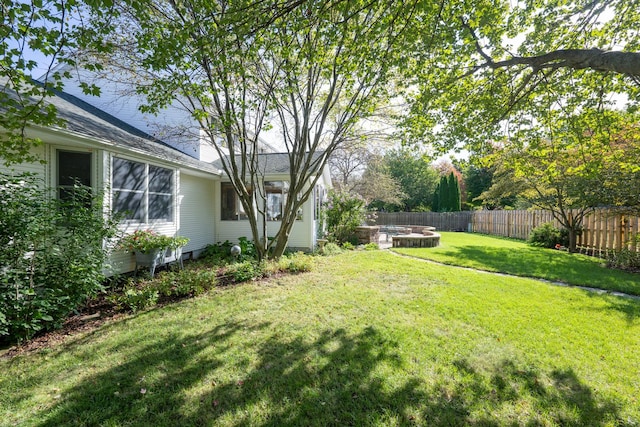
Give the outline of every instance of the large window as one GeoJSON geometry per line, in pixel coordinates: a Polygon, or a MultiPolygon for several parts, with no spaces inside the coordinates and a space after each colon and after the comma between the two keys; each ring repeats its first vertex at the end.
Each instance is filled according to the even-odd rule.
{"type": "Polygon", "coordinates": [[[91,171],[92,157],[91,153],[83,152],[65,151],[59,150],[57,153],[57,174],[58,196],[61,200],[70,200],[74,195],[74,188],[78,185],[92,187],[91,171]]]}
{"type": "Polygon", "coordinates": [[[158,221],[173,221],[174,174],[172,170],[125,159],[113,158],[112,174],[113,211],[124,215],[125,219],[143,222],[158,221]]]}

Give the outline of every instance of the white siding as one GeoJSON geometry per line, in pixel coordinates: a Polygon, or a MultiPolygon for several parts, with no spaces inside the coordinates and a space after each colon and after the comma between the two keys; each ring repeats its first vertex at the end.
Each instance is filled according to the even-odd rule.
{"type": "MultiPolygon", "coordinates": [[[[240,237],[245,237],[252,241],[251,229],[248,220],[241,220],[239,221],[219,221],[216,225],[216,242],[223,242],[227,240],[234,243],[237,243],[240,237]]],[[[216,218],[220,218],[220,211],[219,204],[216,205],[216,218]]]]}
{"type": "MultiPolygon", "coordinates": [[[[4,166],[0,168],[0,172],[17,175],[23,173],[34,173],[47,182],[48,178],[46,164],[42,164],[37,162],[33,163],[25,163],[14,165],[8,168],[4,167],[4,166]]],[[[46,145],[41,145],[30,150],[30,154],[34,155],[43,160],[48,160],[46,156],[48,155],[46,145]]]]}
{"type": "Polygon", "coordinates": [[[189,175],[182,173],[180,180],[180,189],[178,198],[180,206],[180,221],[178,229],[178,235],[190,238],[189,244],[184,249],[185,252],[201,250],[208,245],[216,243],[215,236],[215,219],[214,215],[215,209],[215,181],[212,179],[189,175]]]}
{"type": "MultiPolygon", "coordinates": [[[[216,242],[223,242],[227,240],[231,242],[237,242],[240,237],[246,237],[251,240],[252,238],[251,229],[248,220],[230,221],[221,221],[220,183],[216,183],[215,215],[216,221],[216,242]]],[[[315,233],[313,215],[313,202],[311,198],[303,205],[303,219],[295,222],[290,234],[288,245],[291,248],[310,250],[314,248],[314,237],[315,233]]],[[[268,236],[274,236],[280,226],[280,222],[276,221],[271,221],[267,223],[267,232],[268,236]]]]}
{"type": "MultiPolygon", "coordinates": [[[[313,249],[314,244],[313,239],[313,229],[314,225],[312,208],[313,202],[311,198],[303,205],[303,213],[302,220],[296,220],[289,236],[288,246],[292,248],[309,250],[313,249]]],[[[273,221],[268,223],[267,227],[269,235],[275,235],[280,226],[280,222],[273,221]]]]}

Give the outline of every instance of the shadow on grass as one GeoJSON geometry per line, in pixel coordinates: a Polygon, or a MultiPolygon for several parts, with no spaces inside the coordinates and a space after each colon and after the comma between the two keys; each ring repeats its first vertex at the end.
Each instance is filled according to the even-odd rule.
{"type": "MultiPolygon", "coordinates": [[[[575,256],[556,251],[537,248],[498,248],[486,246],[466,246],[453,249],[440,251],[439,254],[456,259],[463,260],[464,265],[470,265],[475,268],[526,277],[532,277],[564,282],[573,285],[596,287],[601,289],[618,291],[634,295],[640,295],[640,275],[605,268],[589,260],[582,260],[575,256]]],[[[445,261],[445,263],[459,265],[453,261],[445,261]]]]}
{"type": "Polygon", "coordinates": [[[613,296],[604,296],[596,294],[592,292],[587,292],[587,295],[592,298],[605,298],[606,304],[605,310],[614,311],[623,314],[629,324],[633,324],[640,319],[640,299],[636,298],[624,298],[613,296]]]}
{"type": "Polygon", "coordinates": [[[616,404],[597,399],[572,371],[550,373],[551,383],[546,384],[535,372],[519,369],[508,360],[490,372],[478,372],[463,360],[447,368],[460,373],[458,381],[444,375],[435,381],[425,380],[404,370],[407,364],[397,355],[396,344],[371,327],[351,336],[343,330],[326,330],[312,341],[301,337],[291,340],[279,338],[276,332],[263,342],[247,344],[247,348],[238,348],[234,336],[260,331],[267,333],[268,324],[252,327],[230,323],[193,336],[171,336],[132,352],[126,362],[87,378],[63,394],[58,402],[41,414],[43,426],[76,425],[120,425],[139,426],[214,425],[218,424],[267,426],[312,425],[420,425],[441,426],[474,425],[503,425],[508,420],[492,411],[507,405],[518,407],[517,402],[523,398],[531,407],[531,413],[512,424],[539,425],[537,410],[550,412],[552,419],[563,425],[600,425],[619,418],[616,404]],[[385,369],[394,370],[396,378],[405,378],[402,383],[393,383],[384,375],[385,369]],[[226,364],[235,364],[240,376],[231,378],[224,369],[226,364]],[[239,360],[238,354],[251,353],[253,359],[239,360]]]}
{"type": "MultiPolygon", "coordinates": [[[[460,400],[463,407],[471,400],[484,396],[489,413],[497,413],[508,405],[517,411],[511,414],[520,418],[511,420],[513,425],[525,425],[530,426],[547,425],[550,419],[555,425],[570,426],[584,426],[623,425],[618,404],[611,400],[597,399],[590,387],[582,383],[573,370],[556,370],[544,375],[530,368],[518,367],[512,360],[503,360],[489,372],[481,373],[469,365],[465,359],[452,362],[464,376],[465,380],[457,386],[451,394],[452,398],[460,400]],[[524,400],[528,402],[524,405],[518,405],[524,400]],[[522,416],[528,412],[529,416],[522,416]]],[[[505,425],[504,420],[498,423],[493,416],[485,413],[476,418],[473,424],[485,426],[505,425]]]]}

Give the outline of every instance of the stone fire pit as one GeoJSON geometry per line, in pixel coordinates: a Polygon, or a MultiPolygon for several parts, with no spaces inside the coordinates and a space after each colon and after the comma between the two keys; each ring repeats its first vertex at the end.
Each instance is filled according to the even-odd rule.
{"type": "Polygon", "coordinates": [[[426,248],[439,246],[440,234],[435,232],[433,227],[426,227],[422,230],[422,234],[413,233],[405,235],[397,235],[392,237],[392,243],[393,247],[426,248]]]}

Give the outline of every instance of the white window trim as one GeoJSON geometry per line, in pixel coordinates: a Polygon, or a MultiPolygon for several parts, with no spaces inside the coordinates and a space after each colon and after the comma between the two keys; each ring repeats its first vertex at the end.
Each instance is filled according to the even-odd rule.
{"type": "Polygon", "coordinates": [[[118,190],[113,186],[114,160],[119,159],[145,165],[144,178],[144,190],[130,190],[124,189],[124,191],[143,194],[142,207],[144,214],[143,220],[137,219],[123,219],[122,222],[132,226],[141,225],[172,225],[177,223],[177,214],[178,216],[177,202],[178,190],[177,192],[178,178],[178,174],[176,169],[163,164],[153,163],[128,156],[112,155],[110,161],[109,175],[110,191],[110,209],[113,213],[114,193],[118,190]],[[149,192],[149,166],[152,166],[166,169],[172,171],[172,187],[171,191],[172,203],[172,220],[168,221],[161,219],[156,219],[150,220],[148,216],[149,212],[148,206],[150,194],[169,194],[167,193],[149,192]]]}

